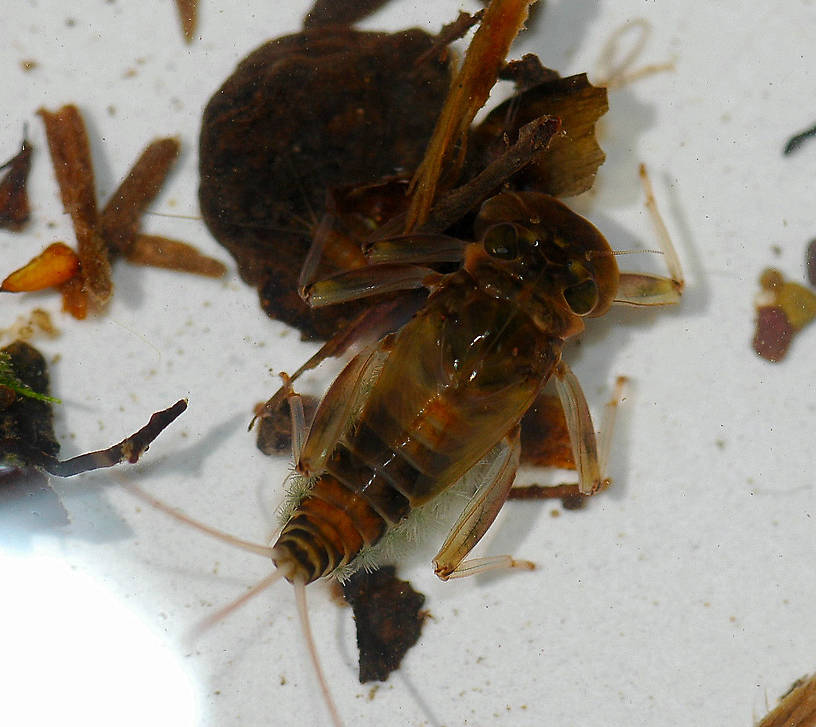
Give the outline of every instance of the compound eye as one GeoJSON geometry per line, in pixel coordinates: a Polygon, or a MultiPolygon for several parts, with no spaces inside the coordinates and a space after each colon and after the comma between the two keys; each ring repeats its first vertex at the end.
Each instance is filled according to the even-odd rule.
{"type": "Polygon", "coordinates": [[[567,287],[564,291],[564,297],[567,304],[573,313],[580,316],[589,314],[597,305],[599,298],[598,288],[593,280],[589,279],[577,284],[567,287]]]}
{"type": "Polygon", "coordinates": [[[508,223],[499,223],[488,228],[483,237],[483,245],[486,252],[492,257],[504,260],[514,260],[518,255],[518,237],[515,225],[508,223]]]}

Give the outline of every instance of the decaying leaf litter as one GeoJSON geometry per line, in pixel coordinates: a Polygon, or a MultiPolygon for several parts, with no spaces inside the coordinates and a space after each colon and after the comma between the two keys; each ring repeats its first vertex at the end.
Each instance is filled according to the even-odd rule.
{"type": "Polygon", "coordinates": [[[179,141],[172,138],[159,139],[148,145],[103,209],[98,214],[93,166],[85,123],[78,108],[70,103],[53,113],[42,108],[38,112],[45,126],[48,143],[64,209],[71,217],[77,241],[77,252],[63,242],[54,242],[22,268],[9,274],[0,286],[0,292],[15,293],[35,291],[53,287],[61,291],[64,310],[80,320],[90,312],[102,312],[112,295],[111,260],[121,256],[133,263],[161,267],[213,277],[221,277],[226,270],[222,263],[202,255],[191,245],[160,236],[139,234],[140,217],[157,194],[180,151],[179,141]]]}

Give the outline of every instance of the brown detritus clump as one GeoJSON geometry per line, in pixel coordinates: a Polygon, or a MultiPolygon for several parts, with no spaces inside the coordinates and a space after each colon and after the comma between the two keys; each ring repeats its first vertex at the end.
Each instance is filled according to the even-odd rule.
{"type": "Polygon", "coordinates": [[[385,681],[391,672],[397,669],[404,655],[418,640],[426,614],[421,610],[426,596],[415,591],[409,582],[397,579],[394,566],[387,566],[371,573],[360,571],[354,574],[343,586],[343,593],[346,600],[352,607],[356,624],[359,655],[359,676],[360,684],[375,680],[385,681]]]}
{"type": "Polygon", "coordinates": [[[259,288],[262,307],[271,316],[293,325],[307,338],[329,338],[372,302],[337,305],[328,310],[314,312],[297,296],[298,276],[311,242],[313,231],[324,211],[327,192],[333,188],[370,184],[401,169],[412,170],[418,165],[450,84],[449,63],[432,56],[420,64],[415,62],[432,47],[435,39],[417,28],[393,34],[359,31],[342,26],[322,26],[271,41],[251,53],[213,96],[204,113],[200,143],[200,204],[205,222],[216,239],[234,255],[244,281],[259,288]]]}
{"type": "Polygon", "coordinates": [[[498,75],[499,79],[513,82],[517,91],[522,92],[530,89],[540,84],[558,80],[561,76],[557,71],[545,68],[535,54],[526,54],[520,59],[509,61],[500,71],[498,75]]]}
{"type": "Polygon", "coordinates": [[[565,510],[569,510],[573,511],[582,509],[586,506],[587,496],[580,493],[576,493],[562,497],[562,506],[565,510]]]}
{"type": "Polygon", "coordinates": [[[571,469],[575,468],[568,428],[561,403],[557,396],[542,393],[522,419],[521,438],[522,447],[521,462],[535,466],[571,469]]]}
{"type": "Polygon", "coordinates": [[[87,134],[81,114],[75,106],[67,105],[53,113],[40,108],[39,113],[44,122],[53,164],[65,210],[71,215],[78,246],[76,253],[62,243],[54,243],[29,263],[6,278],[1,289],[7,292],[24,292],[56,286],[62,292],[64,310],[77,318],[84,318],[90,310],[99,310],[105,306],[113,291],[110,266],[113,257],[121,256],[134,263],[217,277],[225,272],[224,264],[203,255],[190,245],[162,237],[139,234],[140,217],[158,193],[181,149],[178,140],[171,138],[154,140],[144,151],[101,212],[97,211],[93,168],[87,134]]]}
{"type": "Polygon", "coordinates": [[[27,190],[27,181],[30,170],[33,147],[28,140],[24,139],[20,150],[13,158],[1,165],[0,169],[9,169],[0,181],[0,227],[14,231],[20,231],[29,219],[30,211],[27,190]]]}
{"type": "Polygon", "coordinates": [[[804,677],[796,681],[787,692],[780,699],[779,705],[763,718],[757,727],[816,727],[816,675],[804,677]]]}
{"type": "MultiPolygon", "coordinates": [[[[256,442],[258,449],[266,455],[283,455],[290,454],[292,450],[291,414],[288,399],[283,399],[279,407],[273,411],[266,410],[263,402],[254,409],[259,421],[256,442]]],[[[319,402],[316,397],[301,395],[306,423],[312,421],[319,402]]]]}
{"type": "Polygon", "coordinates": [[[785,356],[794,336],[816,317],[816,295],[807,288],[797,283],[785,280],[780,271],[770,268],[763,271],[760,278],[760,285],[762,290],[757,299],[756,331],[753,341],[753,347],[756,353],[767,360],[773,362],[781,361],[785,356]]]}

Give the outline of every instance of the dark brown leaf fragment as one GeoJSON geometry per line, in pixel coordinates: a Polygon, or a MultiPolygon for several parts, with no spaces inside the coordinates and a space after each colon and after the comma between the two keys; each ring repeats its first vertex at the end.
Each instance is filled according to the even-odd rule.
{"type": "Polygon", "coordinates": [[[509,61],[500,72],[498,76],[500,80],[508,80],[513,82],[517,91],[522,92],[540,84],[557,80],[561,77],[557,71],[544,67],[537,56],[533,54],[524,54],[521,59],[509,61]]]}
{"type": "Polygon", "coordinates": [[[592,86],[584,73],[542,83],[514,96],[491,111],[471,136],[471,150],[469,164],[476,169],[484,168],[492,158],[504,151],[501,145],[505,133],[511,142],[515,140],[521,127],[539,117],[548,115],[560,119],[562,133],[511,181],[514,188],[531,189],[557,196],[573,196],[591,188],[598,168],[606,157],[595,139],[595,123],[608,109],[606,88],[592,86]]]}
{"type": "Polygon", "coordinates": [[[399,665],[407,650],[417,642],[425,616],[421,611],[426,596],[413,590],[409,582],[397,579],[394,566],[388,566],[371,573],[360,571],[354,574],[343,586],[343,593],[346,600],[352,607],[356,624],[359,655],[359,679],[361,683],[376,680],[384,681],[399,665]]]}
{"type": "Polygon", "coordinates": [[[32,146],[28,141],[24,139],[20,151],[15,156],[0,167],[0,169],[9,168],[0,182],[0,227],[14,231],[19,231],[29,219],[30,210],[26,185],[31,164],[32,146]]]}

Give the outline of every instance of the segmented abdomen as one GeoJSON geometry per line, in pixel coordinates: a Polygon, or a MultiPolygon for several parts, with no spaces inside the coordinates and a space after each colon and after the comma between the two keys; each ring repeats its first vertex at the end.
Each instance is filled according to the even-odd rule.
{"type": "Polygon", "coordinates": [[[370,546],[417,508],[442,493],[470,469],[516,424],[533,401],[557,361],[561,342],[542,335],[523,312],[506,301],[483,295],[464,274],[429,299],[425,308],[397,334],[387,361],[375,381],[356,420],[337,441],[308,495],[299,503],[276,544],[276,563],[290,562],[308,583],[352,561],[364,546],[370,546]]]}

